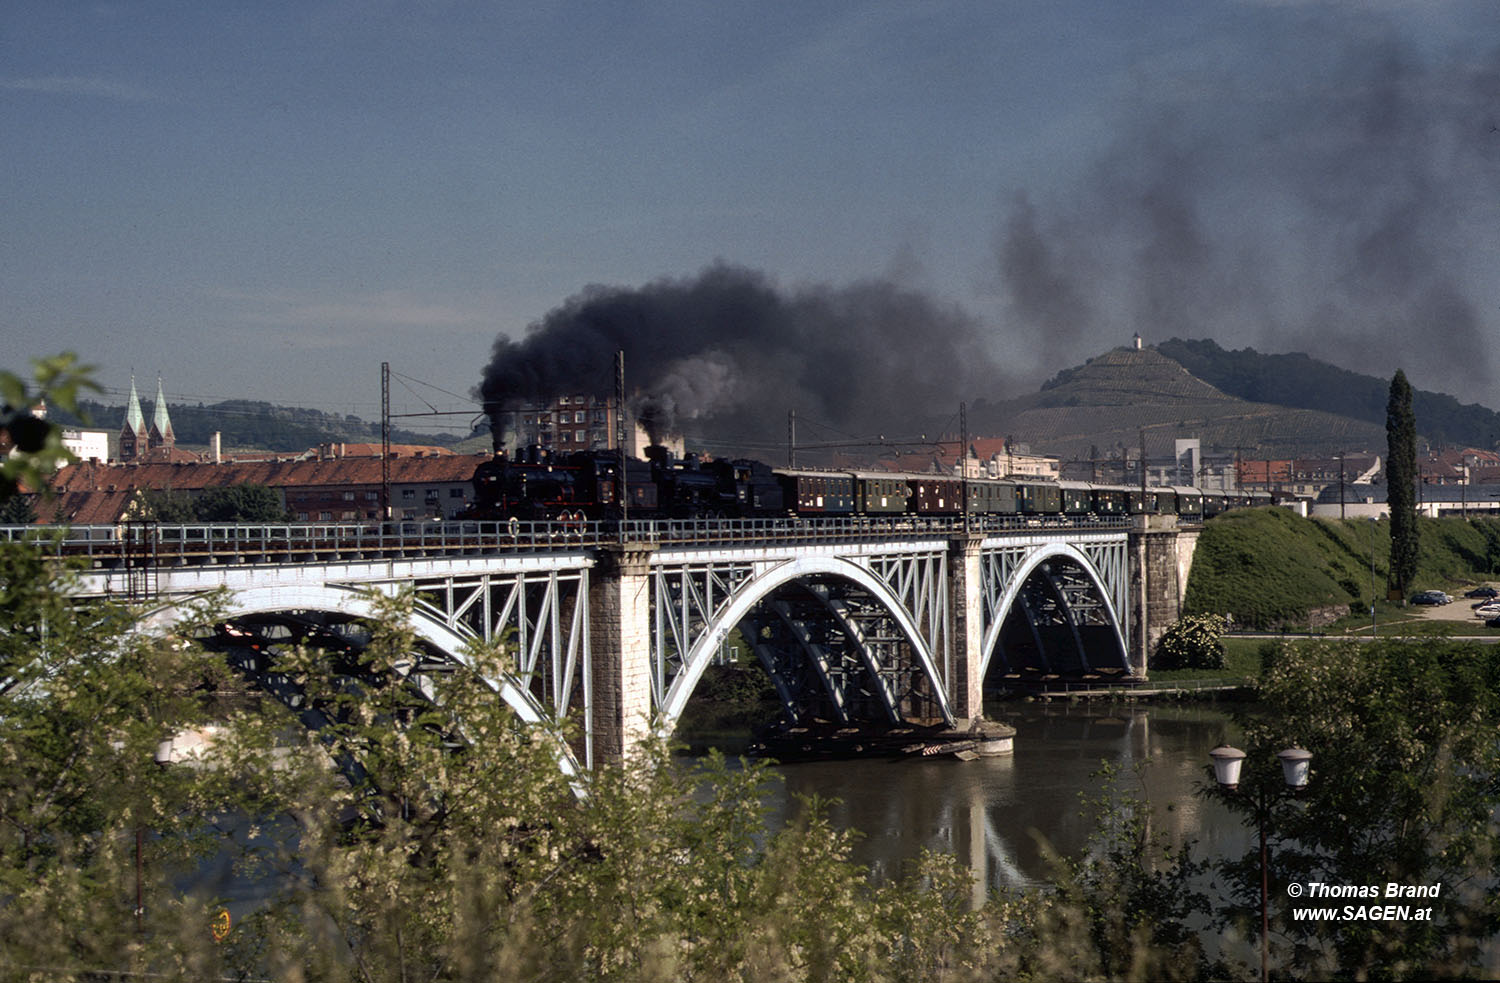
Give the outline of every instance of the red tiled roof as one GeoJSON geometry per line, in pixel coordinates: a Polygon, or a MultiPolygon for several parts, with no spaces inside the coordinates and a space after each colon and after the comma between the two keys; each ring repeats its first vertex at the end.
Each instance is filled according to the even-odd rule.
{"type": "Polygon", "coordinates": [[[113,525],[118,523],[138,496],[138,491],[133,488],[113,491],[68,491],[50,498],[38,496],[32,501],[38,524],[98,525],[113,525]]]}
{"type": "MultiPolygon", "coordinates": [[[[56,472],[50,484],[57,493],[142,488],[193,491],[246,484],[258,484],[273,488],[358,485],[379,486],[383,475],[379,456],[316,460],[167,464],[151,463],[111,466],[90,462],[70,465],[56,472]]],[[[449,455],[441,456],[392,458],[389,463],[392,483],[456,482],[470,480],[477,465],[489,455],[449,455]]]]}

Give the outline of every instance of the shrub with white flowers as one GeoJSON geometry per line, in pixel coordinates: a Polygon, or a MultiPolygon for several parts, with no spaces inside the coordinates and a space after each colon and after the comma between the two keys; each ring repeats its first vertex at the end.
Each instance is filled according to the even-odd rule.
{"type": "Polygon", "coordinates": [[[1221,669],[1226,667],[1226,653],[1222,638],[1227,628],[1227,620],[1224,616],[1215,614],[1184,615],[1165,631],[1159,641],[1151,664],[1154,669],[1221,669]]]}

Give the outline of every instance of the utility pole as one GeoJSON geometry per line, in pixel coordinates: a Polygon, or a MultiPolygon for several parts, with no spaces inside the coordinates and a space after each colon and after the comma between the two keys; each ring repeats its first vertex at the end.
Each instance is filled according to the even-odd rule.
{"type": "Polygon", "coordinates": [[[628,500],[629,496],[628,473],[627,429],[625,403],[625,355],[623,350],[617,350],[615,358],[616,440],[617,444],[617,501],[619,506],[620,524],[619,536],[622,544],[626,541],[626,522],[628,518],[628,500]]]}
{"type": "Polygon", "coordinates": [[[1338,457],[1340,468],[1339,474],[1340,478],[1340,520],[1345,519],[1345,455],[1341,452],[1338,457]]]}
{"type": "Polygon", "coordinates": [[[1140,482],[1143,507],[1149,511],[1146,501],[1148,480],[1147,475],[1146,442],[1145,429],[1141,427],[1139,431],[1140,453],[1140,482]]]}
{"type": "Polygon", "coordinates": [[[790,468],[796,468],[796,447],[795,443],[796,421],[795,409],[788,411],[788,435],[787,466],[790,468]]]}
{"type": "Polygon", "coordinates": [[[382,442],[381,467],[381,508],[382,522],[391,519],[390,502],[390,457],[391,453],[390,372],[389,362],[381,362],[381,382],[382,404],[381,420],[382,442]]]}
{"type": "Polygon", "coordinates": [[[970,510],[968,472],[967,464],[968,442],[966,407],[966,402],[961,401],[960,408],[960,417],[961,435],[959,459],[961,470],[961,498],[963,530],[966,536],[970,530],[970,510]]]}

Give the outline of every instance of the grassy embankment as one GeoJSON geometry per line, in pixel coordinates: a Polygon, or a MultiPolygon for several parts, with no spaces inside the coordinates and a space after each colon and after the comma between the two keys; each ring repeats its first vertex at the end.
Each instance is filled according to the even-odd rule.
{"type": "MultiPolygon", "coordinates": [[[[1185,612],[1232,614],[1236,631],[1366,636],[1370,633],[1370,601],[1376,595],[1375,617],[1382,634],[1436,636],[1500,634],[1475,620],[1423,620],[1413,608],[1385,600],[1390,550],[1389,521],[1304,519],[1285,509],[1269,508],[1229,512],[1206,523],[1196,550],[1184,604],[1185,612]]],[[[1421,550],[1415,589],[1443,589],[1457,596],[1472,585],[1500,579],[1500,519],[1420,519],[1421,550]]],[[[1220,671],[1187,670],[1151,673],[1153,680],[1220,679],[1227,681],[1258,676],[1262,638],[1226,638],[1228,667],[1220,671]]]]}

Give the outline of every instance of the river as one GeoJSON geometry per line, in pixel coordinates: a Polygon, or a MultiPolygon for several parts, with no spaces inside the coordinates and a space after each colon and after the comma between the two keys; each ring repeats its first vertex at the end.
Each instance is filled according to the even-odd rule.
{"type": "Polygon", "coordinates": [[[1044,883],[1050,879],[1049,852],[1071,857],[1082,855],[1095,825],[1080,796],[1097,797],[1103,788],[1102,768],[1106,763],[1119,771],[1118,787],[1151,803],[1154,828],[1177,841],[1197,840],[1202,854],[1233,854],[1246,850],[1252,837],[1234,812],[1195,793],[1205,779],[1208,750],[1234,736],[1234,727],[1224,709],[1210,705],[1079,704],[1009,703],[990,708],[990,717],[1016,727],[1013,755],[964,762],[955,759],[849,760],[778,765],[774,768],[784,781],[772,798],[772,828],[790,821],[801,807],[799,796],[834,800],[827,812],[837,826],[862,832],[853,859],[870,867],[877,878],[893,877],[925,848],[952,853],[984,876],[976,881],[992,888],[1020,888],[1044,883]]]}

